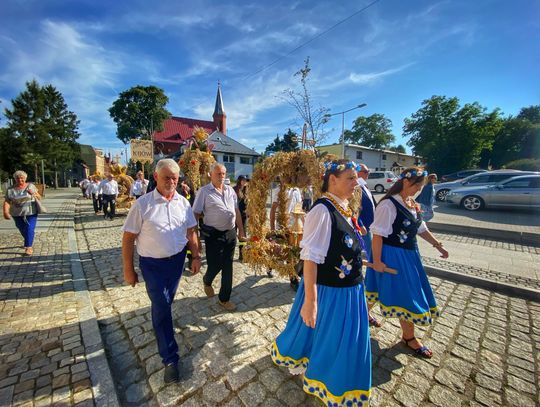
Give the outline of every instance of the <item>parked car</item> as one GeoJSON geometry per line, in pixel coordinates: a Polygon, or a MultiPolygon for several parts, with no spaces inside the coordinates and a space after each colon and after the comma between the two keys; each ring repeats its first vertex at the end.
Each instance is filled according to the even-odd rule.
{"type": "Polygon", "coordinates": [[[449,182],[454,181],[465,178],[469,176],[484,172],[487,172],[487,170],[481,169],[470,169],[468,170],[463,170],[455,172],[450,174],[444,175],[441,178],[441,182],[449,182]]]}
{"type": "Polygon", "coordinates": [[[444,182],[435,185],[435,196],[437,201],[444,201],[447,194],[450,190],[467,186],[493,185],[509,178],[513,176],[533,174],[531,171],[527,172],[516,170],[495,170],[493,171],[483,172],[478,174],[472,175],[461,180],[450,182],[444,182]]]}
{"type": "Polygon", "coordinates": [[[471,211],[475,211],[487,207],[528,208],[535,208],[540,209],[540,173],[536,173],[539,175],[526,175],[516,176],[493,185],[458,188],[448,193],[445,200],[449,203],[454,204],[471,211]]]}
{"type": "Polygon", "coordinates": [[[367,185],[370,190],[374,190],[379,193],[382,193],[389,189],[398,179],[394,173],[390,171],[372,171],[367,180],[367,185]]]}

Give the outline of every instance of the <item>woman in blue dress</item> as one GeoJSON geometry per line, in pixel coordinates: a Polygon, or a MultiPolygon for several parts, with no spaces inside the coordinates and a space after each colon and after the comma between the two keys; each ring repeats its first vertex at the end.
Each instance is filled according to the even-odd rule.
{"type": "Polygon", "coordinates": [[[368,318],[362,271],[362,243],[361,234],[366,232],[353,216],[347,202],[355,190],[358,166],[346,160],[338,160],[325,164],[326,169],[323,179],[323,197],[316,201],[306,216],[300,258],[304,261],[303,276],[285,329],[273,343],[271,353],[274,364],[290,368],[292,374],[304,373],[303,384],[304,391],[319,398],[328,406],[369,406],[371,382],[371,354],[368,318]]]}
{"type": "Polygon", "coordinates": [[[435,202],[435,191],[434,184],[437,180],[437,174],[429,174],[427,181],[425,185],[422,189],[419,195],[417,196],[416,201],[419,204],[422,211],[422,217],[425,222],[429,222],[433,218],[434,214],[433,210],[433,206],[435,202]]]}
{"type": "Polygon", "coordinates": [[[370,229],[373,234],[372,247],[373,268],[368,268],[366,274],[366,295],[370,303],[379,302],[384,317],[398,317],[402,330],[402,341],[418,355],[427,358],[432,358],[432,351],[415,337],[414,325],[431,325],[433,317],[438,316],[436,301],[421,261],[416,239],[417,234],[439,251],[442,258],[448,258],[448,253],[441,243],[430,232],[422,219],[420,207],[412,197],[418,193],[424,184],[427,172],[415,166],[404,170],[397,181],[380,201],[376,208],[374,221],[370,229]],[[397,270],[397,274],[383,273],[385,266],[397,270]]]}

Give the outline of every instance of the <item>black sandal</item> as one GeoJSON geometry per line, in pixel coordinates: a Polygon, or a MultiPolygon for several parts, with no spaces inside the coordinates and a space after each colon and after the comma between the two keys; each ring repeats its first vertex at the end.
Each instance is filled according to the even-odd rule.
{"type": "Polygon", "coordinates": [[[402,337],[402,341],[404,342],[407,347],[414,351],[414,353],[418,356],[426,358],[432,358],[433,354],[431,350],[428,347],[424,346],[420,346],[422,347],[416,349],[412,347],[412,346],[408,344],[418,338],[414,337],[416,336],[411,337],[413,338],[407,339],[404,337],[402,337]]]}

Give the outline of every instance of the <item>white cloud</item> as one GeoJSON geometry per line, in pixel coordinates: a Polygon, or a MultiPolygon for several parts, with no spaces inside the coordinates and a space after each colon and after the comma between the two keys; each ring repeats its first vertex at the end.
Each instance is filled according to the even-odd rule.
{"type": "Polygon", "coordinates": [[[349,81],[355,84],[365,85],[374,83],[379,81],[383,78],[402,71],[412,65],[414,65],[410,63],[399,67],[385,70],[380,72],[360,73],[350,73],[349,78],[348,76],[349,81]]]}

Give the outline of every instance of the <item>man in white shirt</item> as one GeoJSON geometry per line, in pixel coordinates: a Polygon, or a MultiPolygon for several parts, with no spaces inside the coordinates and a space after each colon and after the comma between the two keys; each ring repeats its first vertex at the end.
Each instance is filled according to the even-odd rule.
{"type": "Polygon", "coordinates": [[[102,210],[102,197],[100,193],[100,184],[99,175],[94,175],[96,176],[91,177],[91,181],[87,188],[92,198],[93,203],[93,207],[96,215],[102,210]]]}
{"type": "Polygon", "coordinates": [[[200,258],[196,229],[197,223],[188,201],[176,192],[180,169],[173,159],[162,159],[157,163],[154,175],[157,184],[156,189],[137,200],[131,208],[123,227],[122,251],[124,280],[133,287],[138,281],[138,276],[134,269],[133,258],[135,242],[139,259],[139,266],[144,278],[148,295],[151,301],[152,323],[158,346],[159,353],[165,366],[164,379],[166,383],[179,381],[178,360],[178,346],[174,337],[171,307],[181,276],[187,249],[193,254],[191,269],[193,275],[200,271],[200,258]]]}
{"type": "Polygon", "coordinates": [[[112,174],[108,174],[106,179],[100,183],[99,191],[102,195],[103,205],[104,218],[112,220],[115,215],[115,209],[116,199],[119,192],[118,185],[112,174]]]}
{"type": "Polygon", "coordinates": [[[236,236],[235,223],[238,228],[239,239],[245,238],[242,220],[238,207],[237,197],[233,188],[224,183],[226,176],[226,167],[222,164],[216,163],[212,165],[210,174],[211,182],[199,189],[193,204],[193,212],[198,220],[204,213],[204,223],[201,229],[201,234],[205,241],[206,258],[208,267],[203,279],[205,294],[209,297],[216,295],[211,284],[221,270],[221,284],[218,303],[228,311],[234,311],[236,306],[230,299],[232,290],[233,270],[233,258],[236,245],[236,236]]]}
{"type": "Polygon", "coordinates": [[[134,197],[138,199],[143,195],[146,193],[149,181],[144,178],[144,174],[142,171],[138,171],[136,175],[136,179],[132,185],[131,188],[130,192],[130,196],[134,197]]]}

